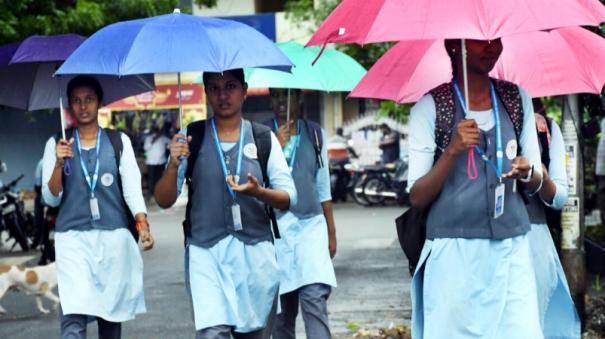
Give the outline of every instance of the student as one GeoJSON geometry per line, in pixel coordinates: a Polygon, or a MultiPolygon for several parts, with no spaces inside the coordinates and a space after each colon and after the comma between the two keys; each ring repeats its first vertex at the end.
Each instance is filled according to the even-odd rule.
{"type": "Polygon", "coordinates": [[[161,208],[171,207],[180,193],[183,182],[187,179],[189,199],[184,226],[186,239],[185,266],[187,285],[192,301],[197,338],[269,338],[277,303],[279,272],[275,256],[270,216],[267,206],[283,210],[296,203],[296,190],[278,141],[268,127],[242,119],[242,106],[246,96],[247,86],[242,68],[218,73],[204,73],[203,78],[206,94],[215,116],[211,119],[190,124],[186,130],[174,136],[170,146],[170,158],[166,169],[155,190],[155,200],[161,208]]]}
{"type": "Polygon", "coordinates": [[[163,134],[163,129],[158,126],[154,126],[151,134],[146,137],[144,141],[145,161],[147,172],[147,179],[149,196],[153,196],[155,186],[162,174],[167,160],[167,148],[171,140],[163,134]]]}
{"type": "Polygon", "coordinates": [[[298,202],[290,207],[289,211],[278,214],[278,222],[281,232],[281,239],[276,239],[277,258],[281,270],[280,297],[282,312],[277,315],[273,336],[276,339],[295,339],[295,325],[300,303],[307,338],[331,338],[328,318],[327,303],[332,287],[336,287],[336,279],[331,259],[336,254],[336,233],[332,209],[327,151],[325,143],[325,134],[318,124],[299,118],[301,99],[299,90],[290,90],[290,121],[286,121],[287,117],[287,90],[271,89],[272,106],[277,118],[273,122],[290,168],[298,194],[298,202]]]}
{"type": "Polygon", "coordinates": [[[410,122],[410,165],[409,169],[410,201],[415,208],[429,208],[425,244],[412,283],[412,333],[415,339],[452,338],[543,338],[539,318],[537,292],[528,237],[530,222],[521,193],[522,189],[532,194],[539,189],[542,180],[539,150],[531,99],[524,90],[511,83],[490,79],[488,75],[502,52],[501,39],[488,41],[466,40],[470,107],[466,110],[464,102],[460,40],[446,40],[445,47],[451,59],[454,72],[453,81],[433,89],[412,108],[410,122]]]}
{"type": "Polygon", "coordinates": [[[76,129],[66,131],[68,140],[60,139],[58,144],[52,136],[46,144],[43,161],[42,191],[45,202],[51,206],[59,206],[55,238],[58,286],[61,303],[61,338],[85,338],[88,319],[97,319],[100,338],[121,338],[121,322],[133,319],[136,314],[145,312],[143,289],[143,265],[138,246],[129,229],[129,218],[134,216],[138,233],[143,243],[144,251],[153,248],[154,241],[150,233],[140,182],[141,178],[129,138],[123,134],[101,128],[98,122],[98,109],[102,105],[103,91],[98,81],[90,76],[77,76],[68,83],[67,92],[70,110],[78,125],[76,129]],[[113,145],[111,135],[120,137],[123,150],[120,155],[113,145]],[[71,172],[63,173],[66,160],[70,162],[71,172]]]}
{"type": "Polygon", "coordinates": [[[539,99],[534,99],[534,106],[539,113],[535,114],[536,126],[541,148],[543,183],[538,193],[530,197],[527,206],[529,217],[532,225],[528,235],[535,271],[541,324],[545,338],[558,338],[573,339],[581,337],[581,323],[568,287],[566,279],[549,227],[551,223],[558,221],[559,225],[551,225],[560,230],[560,213],[555,215],[567,202],[568,193],[567,178],[565,166],[565,152],[563,136],[558,125],[552,120],[544,116],[544,110],[539,99]]]}

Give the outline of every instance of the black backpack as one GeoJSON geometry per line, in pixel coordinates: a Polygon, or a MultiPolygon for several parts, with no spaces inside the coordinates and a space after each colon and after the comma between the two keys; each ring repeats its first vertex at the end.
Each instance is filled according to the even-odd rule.
{"type": "MultiPolygon", "coordinates": [[[[109,139],[114,151],[116,164],[118,171],[117,182],[121,197],[127,213],[128,229],[131,233],[136,241],[138,242],[139,236],[135,226],[136,222],[134,217],[129,207],[124,198],[123,194],[123,190],[121,176],[119,175],[120,161],[122,155],[123,149],[123,145],[120,132],[115,130],[104,128],[103,130],[105,131],[109,139]]],[[[68,141],[73,135],[74,128],[70,128],[65,131],[65,136],[68,141]]],[[[62,138],[62,134],[59,132],[54,137],[56,143],[62,138]]]]}
{"type": "MultiPolygon", "coordinates": [[[[542,203],[544,210],[547,224],[557,250],[560,251],[560,239],[562,230],[561,225],[561,210],[556,210],[549,207],[542,203]]],[[[551,118],[546,117],[548,132],[537,131],[541,154],[541,161],[548,169],[550,163],[549,146],[548,135],[552,130],[552,126],[555,122],[551,118]]]]}
{"type": "MultiPolygon", "coordinates": [[[[263,177],[263,182],[266,187],[270,187],[270,180],[267,174],[267,165],[271,150],[271,129],[263,124],[256,123],[251,121],[253,137],[257,149],[258,159],[260,164],[263,177]]],[[[189,146],[190,153],[188,160],[185,176],[186,183],[190,185],[194,167],[196,160],[204,139],[205,133],[206,120],[200,120],[192,123],[187,126],[187,135],[192,137],[189,146]]],[[[182,224],[185,238],[191,237],[191,228],[190,213],[192,206],[192,196],[193,192],[190,188],[188,191],[188,201],[186,207],[185,219],[182,224]]],[[[275,213],[272,207],[265,203],[265,210],[271,221],[273,232],[275,238],[280,238],[279,230],[277,226],[277,221],[275,213]]]]}
{"type": "MultiPolygon", "coordinates": [[[[401,247],[408,260],[409,274],[413,275],[420,258],[421,253],[426,237],[426,223],[431,204],[423,208],[410,207],[407,211],[395,219],[397,235],[401,247]]],[[[455,98],[451,83],[445,83],[429,91],[435,102],[436,111],[435,132],[436,148],[434,158],[435,164],[442,153],[449,144],[455,127],[455,98]]],[[[523,124],[523,118],[522,101],[518,87],[512,83],[500,80],[492,79],[496,92],[506,109],[513,124],[517,141],[519,154],[521,149],[519,139],[523,124]]]]}

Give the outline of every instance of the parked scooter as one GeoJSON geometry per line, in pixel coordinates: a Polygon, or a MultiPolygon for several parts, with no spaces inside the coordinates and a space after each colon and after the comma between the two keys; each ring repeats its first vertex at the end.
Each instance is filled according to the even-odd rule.
{"type": "Polygon", "coordinates": [[[9,234],[9,238],[12,238],[16,241],[11,248],[12,251],[18,242],[23,251],[29,250],[35,230],[32,213],[25,212],[24,203],[19,194],[14,191],[15,186],[24,176],[23,174],[6,185],[0,187],[0,209],[2,213],[0,220],[0,231],[7,230],[9,234]]]}

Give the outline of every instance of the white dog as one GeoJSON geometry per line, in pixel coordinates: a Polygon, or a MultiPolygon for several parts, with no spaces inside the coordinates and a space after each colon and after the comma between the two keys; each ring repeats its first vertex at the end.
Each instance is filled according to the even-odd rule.
{"type": "MultiPolygon", "coordinates": [[[[13,265],[0,265],[0,300],[11,286],[16,289],[36,296],[36,303],[39,310],[43,313],[49,313],[49,310],[45,309],[42,304],[42,296],[54,302],[54,309],[59,305],[59,298],[51,291],[57,284],[56,267],[54,262],[44,266],[38,266],[29,268],[25,268],[13,265]]],[[[0,314],[6,313],[5,309],[0,306],[0,314]]]]}

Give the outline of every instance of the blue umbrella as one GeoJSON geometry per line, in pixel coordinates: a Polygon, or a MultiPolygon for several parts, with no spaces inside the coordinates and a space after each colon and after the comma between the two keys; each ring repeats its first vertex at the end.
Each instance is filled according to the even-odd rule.
{"type": "MultiPolygon", "coordinates": [[[[99,30],[83,43],[65,62],[58,70],[56,74],[97,74],[126,75],[156,73],[178,73],[179,95],[180,102],[180,72],[221,72],[235,68],[258,67],[286,71],[290,71],[293,63],[276,47],[274,43],[252,27],[234,21],[181,14],[178,8],[175,13],[148,18],[115,23],[99,30]]],[[[179,103],[179,112],[182,119],[182,108],[179,103]]]]}

